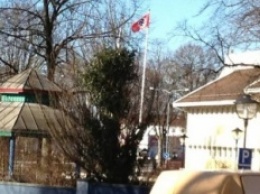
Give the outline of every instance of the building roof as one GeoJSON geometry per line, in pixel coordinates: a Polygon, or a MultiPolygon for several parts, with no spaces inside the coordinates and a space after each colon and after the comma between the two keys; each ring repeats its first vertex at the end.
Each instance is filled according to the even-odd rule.
{"type": "Polygon", "coordinates": [[[44,105],[32,103],[16,102],[1,102],[0,107],[0,136],[11,136],[12,133],[29,136],[36,136],[41,134],[46,135],[54,129],[60,131],[66,128],[72,129],[72,121],[69,117],[65,116],[63,112],[44,105]]]}
{"type": "Polygon", "coordinates": [[[60,92],[62,91],[60,87],[56,84],[55,83],[48,80],[46,76],[39,74],[34,68],[32,69],[28,69],[12,77],[0,85],[0,92],[3,93],[17,93],[27,91],[43,91],[56,92],[60,92]]]}
{"type": "Polygon", "coordinates": [[[240,69],[236,70],[229,74],[225,76],[219,78],[207,84],[188,94],[177,100],[173,104],[173,106],[178,107],[184,107],[205,106],[229,105],[233,104],[240,94],[247,92],[244,90],[250,90],[251,87],[255,87],[259,85],[260,72],[260,68],[254,67],[250,67],[252,68],[240,69]]]}

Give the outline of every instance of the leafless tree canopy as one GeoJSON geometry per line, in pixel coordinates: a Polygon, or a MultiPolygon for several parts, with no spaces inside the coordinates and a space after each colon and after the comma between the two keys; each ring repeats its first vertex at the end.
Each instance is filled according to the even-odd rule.
{"type": "Polygon", "coordinates": [[[1,40],[0,45],[2,53],[0,58],[0,62],[4,65],[10,68],[14,74],[30,66],[44,65],[49,79],[54,81],[54,74],[57,67],[61,64],[75,64],[75,59],[78,63],[80,59],[86,59],[86,53],[89,53],[88,57],[93,53],[93,49],[97,49],[108,43],[115,45],[115,40],[119,39],[119,31],[125,28],[127,23],[133,17],[138,3],[134,0],[126,2],[119,0],[114,1],[106,0],[101,0],[97,1],[91,0],[56,0],[52,1],[48,0],[8,1],[1,0],[0,3],[1,11],[0,16],[1,20],[0,27],[1,40]]]}
{"type": "Polygon", "coordinates": [[[259,33],[259,19],[260,3],[255,0],[232,0],[228,1],[222,0],[215,0],[211,1],[207,1],[198,13],[198,15],[203,17],[204,19],[200,26],[193,27],[189,22],[190,21],[185,21],[178,25],[178,26],[173,33],[173,36],[183,36],[195,41],[212,50],[222,63],[224,66],[225,64],[224,57],[231,52],[236,50],[240,51],[247,50],[258,49],[259,47],[260,34],[259,33]]]}

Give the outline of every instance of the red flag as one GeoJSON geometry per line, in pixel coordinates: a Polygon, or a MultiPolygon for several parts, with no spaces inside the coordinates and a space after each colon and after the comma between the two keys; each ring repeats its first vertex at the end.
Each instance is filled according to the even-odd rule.
{"type": "Polygon", "coordinates": [[[140,19],[134,23],[132,24],[131,29],[133,32],[137,32],[148,27],[149,27],[150,19],[150,15],[149,13],[145,15],[140,19]]]}

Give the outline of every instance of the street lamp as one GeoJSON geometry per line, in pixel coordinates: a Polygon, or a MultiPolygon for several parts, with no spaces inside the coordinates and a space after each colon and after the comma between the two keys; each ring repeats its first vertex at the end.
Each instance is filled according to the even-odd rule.
{"type": "Polygon", "coordinates": [[[184,169],[185,165],[185,152],[186,146],[185,148],[186,144],[185,146],[186,140],[188,137],[186,134],[187,133],[182,133],[184,134],[179,137],[180,143],[182,147],[183,156],[182,161],[182,166],[184,169]]]}
{"type": "Polygon", "coordinates": [[[239,96],[239,97],[235,102],[236,112],[239,118],[240,118],[244,120],[244,135],[243,148],[246,148],[247,132],[248,120],[253,118],[256,114],[258,106],[258,103],[254,100],[252,100],[250,95],[246,94],[243,94],[239,96]]]}
{"type": "Polygon", "coordinates": [[[241,137],[241,136],[243,132],[244,131],[238,128],[236,128],[232,130],[232,135],[235,141],[235,155],[237,160],[238,148],[238,142],[241,137]]]}
{"type": "Polygon", "coordinates": [[[179,92],[186,92],[190,90],[188,88],[173,90],[170,91],[165,89],[159,89],[152,87],[148,88],[151,90],[164,92],[165,93],[167,94],[167,107],[166,124],[166,133],[165,138],[166,136],[165,145],[165,149],[166,155],[169,154],[168,151],[169,133],[170,119],[170,101],[171,95],[176,93],[179,92]]]}

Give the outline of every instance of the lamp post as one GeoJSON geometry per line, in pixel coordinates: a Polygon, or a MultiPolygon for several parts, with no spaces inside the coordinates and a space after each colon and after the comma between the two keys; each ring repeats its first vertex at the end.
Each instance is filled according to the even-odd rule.
{"type": "Polygon", "coordinates": [[[241,136],[243,132],[241,129],[237,128],[236,128],[232,130],[232,135],[235,141],[235,157],[237,160],[238,152],[238,142],[241,137],[241,136]]]}
{"type": "Polygon", "coordinates": [[[237,112],[238,117],[244,120],[244,135],[243,148],[246,148],[247,133],[248,121],[249,120],[253,118],[256,114],[258,106],[258,103],[254,100],[252,100],[250,95],[246,94],[243,94],[239,96],[239,97],[235,102],[236,114],[237,112]]]}
{"type": "Polygon", "coordinates": [[[159,89],[152,87],[150,87],[150,90],[159,91],[163,92],[167,94],[167,105],[166,126],[165,145],[165,149],[166,155],[169,154],[168,151],[169,134],[170,120],[170,104],[171,100],[170,102],[171,96],[172,94],[176,94],[178,92],[186,92],[190,90],[188,88],[173,90],[170,91],[165,89],[159,89]]]}
{"type": "Polygon", "coordinates": [[[185,156],[186,144],[185,146],[186,142],[186,139],[189,137],[185,134],[187,133],[182,133],[184,134],[179,137],[180,143],[182,147],[183,156],[182,161],[182,168],[186,167],[185,166],[185,156]]]}

